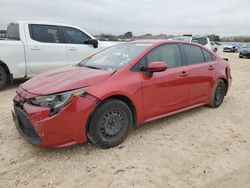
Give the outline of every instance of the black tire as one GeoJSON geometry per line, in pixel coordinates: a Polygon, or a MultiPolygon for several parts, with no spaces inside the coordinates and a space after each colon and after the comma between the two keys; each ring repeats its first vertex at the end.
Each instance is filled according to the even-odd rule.
{"type": "Polygon", "coordinates": [[[132,113],[130,109],[127,104],[122,101],[115,99],[109,99],[105,101],[98,106],[90,120],[87,132],[88,139],[97,146],[101,148],[109,148],[114,147],[118,145],[124,141],[128,135],[130,129],[131,129],[133,122],[133,118],[132,113]]]}
{"type": "Polygon", "coordinates": [[[225,82],[222,80],[218,80],[215,85],[212,92],[211,100],[209,104],[209,106],[213,108],[217,108],[221,105],[224,100],[224,99],[226,92],[226,88],[227,90],[225,82]]]}
{"type": "Polygon", "coordinates": [[[6,85],[8,76],[7,77],[7,73],[4,68],[0,65],[0,90],[6,85]]]}

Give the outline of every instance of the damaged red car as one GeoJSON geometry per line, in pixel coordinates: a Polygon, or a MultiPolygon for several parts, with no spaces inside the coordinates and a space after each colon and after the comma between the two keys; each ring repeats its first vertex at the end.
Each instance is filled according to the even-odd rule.
{"type": "Polygon", "coordinates": [[[31,79],[20,86],[14,99],[13,119],[18,130],[30,143],[42,147],[64,147],[79,143],[84,143],[89,140],[96,145],[102,148],[110,148],[118,145],[127,137],[130,130],[133,126],[138,125],[203,105],[208,105],[214,109],[220,106],[231,84],[231,79],[230,67],[227,61],[200,45],[179,41],[140,41],[136,42],[126,43],[116,45],[91,56],[74,66],[66,67],[41,74],[31,79]]]}

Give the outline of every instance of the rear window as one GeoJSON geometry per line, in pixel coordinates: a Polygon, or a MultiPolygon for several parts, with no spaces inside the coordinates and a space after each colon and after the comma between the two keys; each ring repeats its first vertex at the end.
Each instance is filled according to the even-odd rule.
{"type": "Polygon", "coordinates": [[[47,43],[60,43],[59,33],[58,28],[57,26],[47,25],[43,25],[31,24],[33,25],[29,25],[30,34],[32,39],[36,41],[47,43]]]}
{"type": "Polygon", "coordinates": [[[204,55],[203,57],[203,53],[200,47],[193,45],[187,44],[183,44],[183,49],[185,54],[186,60],[188,65],[199,64],[205,62],[204,55]]]}
{"type": "Polygon", "coordinates": [[[14,24],[12,23],[8,25],[8,27],[7,31],[6,36],[7,39],[16,40],[20,40],[19,29],[19,24],[14,24]]]}

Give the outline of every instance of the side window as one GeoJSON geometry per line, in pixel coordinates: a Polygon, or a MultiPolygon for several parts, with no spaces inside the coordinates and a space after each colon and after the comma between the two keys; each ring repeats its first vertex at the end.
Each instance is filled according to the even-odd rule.
{"type": "Polygon", "coordinates": [[[188,65],[199,64],[205,62],[205,60],[203,54],[203,53],[200,47],[194,45],[186,44],[182,44],[186,59],[188,65]]]}
{"type": "Polygon", "coordinates": [[[13,40],[20,40],[19,29],[19,25],[17,24],[9,24],[6,35],[6,38],[13,40]]]}
{"type": "Polygon", "coordinates": [[[68,27],[63,27],[63,28],[65,39],[67,43],[76,44],[83,44],[90,39],[90,37],[81,31],[77,29],[68,27]]]}
{"type": "Polygon", "coordinates": [[[132,71],[136,71],[135,72],[141,71],[142,66],[143,67],[146,67],[147,65],[146,56],[145,56],[141,59],[133,66],[132,71]]]}
{"type": "Polygon", "coordinates": [[[167,63],[168,68],[171,68],[178,67],[182,66],[182,59],[180,50],[178,44],[166,44],[168,45],[163,45],[158,47],[152,51],[148,54],[146,56],[148,64],[153,63],[151,62],[159,61],[167,63]]]}
{"type": "Polygon", "coordinates": [[[43,25],[31,24],[33,25],[29,25],[30,36],[33,40],[46,43],[60,43],[59,33],[58,28],[57,26],[43,25]]]}
{"type": "Polygon", "coordinates": [[[203,49],[203,53],[206,61],[207,62],[215,61],[213,60],[215,59],[213,55],[207,51],[203,49]]]}

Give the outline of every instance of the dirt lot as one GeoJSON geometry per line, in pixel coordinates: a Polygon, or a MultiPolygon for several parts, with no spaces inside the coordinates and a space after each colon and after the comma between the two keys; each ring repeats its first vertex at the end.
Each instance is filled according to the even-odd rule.
{"type": "Polygon", "coordinates": [[[35,147],[26,142],[18,133],[15,128],[11,117],[12,99],[19,82],[0,92],[0,187],[115,187],[197,187],[250,187],[250,67],[250,59],[239,59],[237,54],[225,54],[219,53],[228,58],[232,67],[233,85],[222,106],[217,109],[211,109],[207,107],[202,107],[151,123],[134,130],[121,146],[107,150],[98,149],[91,144],[79,145],[64,149],[43,149],[35,147]]]}

